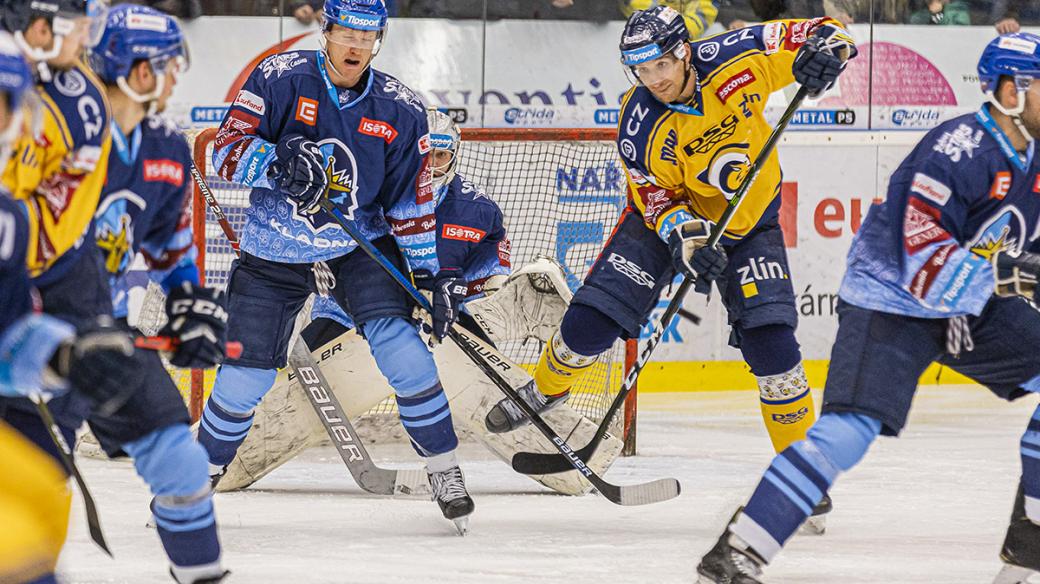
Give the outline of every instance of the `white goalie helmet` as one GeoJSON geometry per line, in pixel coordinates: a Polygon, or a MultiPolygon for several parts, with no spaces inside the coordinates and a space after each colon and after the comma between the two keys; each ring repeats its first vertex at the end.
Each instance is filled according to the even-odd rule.
{"type": "Polygon", "coordinates": [[[438,192],[445,185],[449,184],[455,176],[458,159],[458,152],[461,139],[460,130],[450,116],[434,107],[427,107],[427,116],[430,135],[430,143],[432,148],[430,166],[433,176],[433,185],[438,192]],[[439,150],[450,154],[438,154],[439,150]]]}

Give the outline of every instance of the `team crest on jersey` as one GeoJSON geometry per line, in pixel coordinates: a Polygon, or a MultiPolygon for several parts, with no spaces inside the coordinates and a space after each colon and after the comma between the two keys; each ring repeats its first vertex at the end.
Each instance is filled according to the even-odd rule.
{"type": "MultiPolygon", "coordinates": [[[[350,149],[340,139],[328,138],[317,142],[325,161],[325,171],[328,181],[328,199],[349,219],[353,219],[355,211],[358,207],[357,190],[358,170],[356,160],[350,149]]],[[[315,233],[328,229],[340,229],[339,225],[325,213],[310,215],[301,214],[294,201],[290,201],[296,217],[300,220],[309,223],[315,233]]]]}
{"type": "Polygon", "coordinates": [[[267,79],[274,73],[278,79],[283,73],[288,71],[305,62],[306,58],[300,56],[299,52],[289,52],[270,56],[261,63],[260,67],[264,74],[264,78],[267,79]]]}
{"type": "Polygon", "coordinates": [[[959,162],[962,156],[972,159],[975,150],[981,145],[983,132],[980,128],[973,133],[971,127],[965,124],[960,124],[953,132],[944,132],[937,141],[933,149],[948,156],[952,162],[959,162]]]}
{"type": "Polygon", "coordinates": [[[736,193],[750,169],[750,160],[748,154],[749,145],[745,143],[737,143],[722,147],[714,155],[706,170],[700,173],[697,178],[702,182],[710,185],[722,192],[726,199],[730,200],[736,193]]]}
{"type": "Polygon", "coordinates": [[[999,213],[990,218],[979,230],[969,247],[972,252],[984,258],[989,259],[997,252],[1008,252],[1016,254],[1022,251],[1026,224],[1024,217],[1016,206],[1011,205],[1001,208],[999,213]]]}
{"type": "Polygon", "coordinates": [[[74,68],[66,71],[62,71],[55,74],[53,79],[54,85],[58,92],[68,97],[76,97],[84,93],[87,87],[87,83],[86,79],[82,73],[74,68]]]}
{"type": "Polygon", "coordinates": [[[95,214],[95,235],[97,246],[102,252],[106,270],[112,274],[121,274],[128,268],[133,256],[132,252],[134,239],[130,209],[132,205],[142,211],[147,207],[147,203],[141,196],[127,189],[123,189],[107,196],[95,214]]]}
{"type": "Polygon", "coordinates": [[[392,78],[387,78],[382,91],[388,94],[393,94],[395,101],[401,101],[414,108],[421,113],[425,111],[422,102],[418,96],[410,89],[397,80],[392,78]]]}

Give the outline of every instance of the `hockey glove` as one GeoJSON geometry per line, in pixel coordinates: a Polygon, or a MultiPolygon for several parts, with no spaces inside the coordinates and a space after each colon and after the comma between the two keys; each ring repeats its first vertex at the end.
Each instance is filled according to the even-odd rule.
{"type": "Polygon", "coordinates": [[[818,27],[812,36],[802,45],[797,54],[792,69],[796,81],[808,89],[810,97],[817,98],[831,86],[845,67],[846,61],[856,55],[856,49],[851,38],[845,30],[833,25],[825,24],[818,27]]]}
{"type": "Polygon", "coordinates": [[[431,302],[432,310],[432,320],[424,319],[424,329],[431,334],[430,345],[433,346],[439,343],[447,336],[450,329],[458,318],[461,304],[465,300],[468,290],[468,286],[462,275],[462,270],[458,268],[443,268],[434,278],[425,270],[417,270],[414,274],[416,286],[422,290],[430,291],[429,295],[425,294],[431,302]]]}
{"type": "Polygon", "coordinates": [[[1040,254],[1023,252],[1016,256],[999,251],[992,256],[992,261],[996,278],[996,295],[1001,296],[1021,296],[1034,302],[1037,302],[1037,282],[1040,271],[1040,254]]]}
{"type": "Polygon", "coordinates": [[[166,310],[169,321],[158,335],[175,338],[179,342],[170,359],[172,365],[182,368],[203,369],[213,367],[222,362],[226,355],[227,315],[225,308],[225,295],[223,291],[213,288],[197,287],[188,282],[183,282],[180,286],[173,288],[167,298],[166,310]]]}
{"type": "Polygon", "coordinates": [[[279,142],[276,147],[276,160],[268,168],[268,177],[295,202],[300,213],[307,215],[313,214],[320,210],[319,203],[327,191],[328,179],[325,170],[325,160],[316,143],[298,135],[291,135],[279,142]]]}
{"type": "Polygon", "coordinates": [[[669,234],[668,243],[675,269],[687,277],[695,279],[695,292],[707,294],[711,291],[711,283],[720,277],[728,262],[725,251],[720,247],[707,247],[711,224],[702,220],[690,220],[679,225],[669,234]]]}
{"type": "Polygon", "coordinates": [[[127,331],[117,328],[109,317],[81,329],[77,337],[62,342],[55,351],[49,362],[44,378],[59,379],[82,392],[93,402],[93,414],[110,415],[120,408],[132,395],[138,386],[139,372],[132,357],[134,352],[133,343],[127,331]]]}

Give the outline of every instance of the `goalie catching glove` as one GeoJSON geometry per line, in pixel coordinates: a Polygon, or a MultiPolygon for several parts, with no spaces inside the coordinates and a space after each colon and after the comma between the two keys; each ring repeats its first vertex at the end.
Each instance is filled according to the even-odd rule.
{"type": "Polygon", "coordinates": [[[320,210],[320,201],[327,190],[328,180],[325,170],[324,157],[316,143],[298,135],[290,135],[276,145],[276,159],[268,168],[268,177],[286,194],[295,202],[300,213],[307,215],[313,214],[320,210]]]}
{"type": "Polygon", "coordinates": [[[808,89],[810,97],[817,98],[831,87],[845,67],[847,60],[854,57],[857,51],[851,38],[845,30],[831,24],[825,24],[818,27],[813,34],[800,48],[793,64],[792,71],[796,81],[808,89]]]}
{"type": "Polygon", "coordinates": [[[468,289],[467,283],[463,277],[462,269],[457,268],[443,268],[434,278],[427,270],[417,270],[414,275],[417,288],[431,291],[432,323],[427,325],[431,334],[431,346],[442,341],[458,318],[461,304],[465,301],[468,289]]]}
{"type": "Polygon", "coordinates": [[[711,225],[706,221],[694,219],[681,223],[668,234],[668,244],[675,269],[686,277],[695,279],[694,291],[707,295],[711,288],[711,283],[720,277],[728,262],[725,251],[720,247],[707,246],[711,225]]]}
{"type": "Polygon", "coordinates": [[[227,314],[225,307],[225,295],[223,291],[212,288],[194,286],[189,282],[184,282],[179,286],[171,289],[166,301],[166,310],[169,321],[160,332],[159,336],[168,336],[177,340],[178,344],[170,359],[170,363],[176,367],[198,369],[211,368],[222,362],[226,356],[227,314]]]}
{"type": "Polygon", "coordinates": [[[992,257],[996,281],[996,292],[998,296],[1021,296],[1035,303],[1037,299],[1037,280],[1040,273],[1040,254],[1024,252],[1014,256],[1006,252],[997,251],[992,257]]]}

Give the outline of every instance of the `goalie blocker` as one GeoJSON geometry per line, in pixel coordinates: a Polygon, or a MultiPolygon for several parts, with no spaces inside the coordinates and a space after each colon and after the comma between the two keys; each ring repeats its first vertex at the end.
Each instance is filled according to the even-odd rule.
{"type": "MultiPolygon", "coordinates": [[[[535,340],[544,343],[552,334],[572,296],[560,267],[549,259],[541,258],[513,274],[495,294],[466,303],[463,321],[475,336],[497,344],[535,340]]],[[[255,410],[254,427],[218,485],[220,492],[246,487],[311,446],[321,443],[327,436],[293,375],[281,370],[273,388],[255,410]]],[[[502,394],[455,344],[443,344],[434,353],[453,414],[457,432],[473,436],[507,464],[518,451],[556,452],[530,425],[507,434],[490,434],[483,421],[502,394]]],[[[356,332],[328,319],[314,320],[302,334],[346,412],[355,419],[394,393],[375,365],[366,344],[356,332]]],[[[565,404],[544,416],[567,442],[588,443],[597,425],[565,404]]],[[[530,477],[544,486],[564,494],[577,495],[589,490],[589,484],[575,472],[530,477]]],[[[588,465],[599,474],[606,470],[621,452],[622,440],[609,435],[588,465]]],[[[497,369],[515,388],[532,381],[529,375],[514,363],[502,358],[497,369]]],[[[414,494],[428,494],[428,486],[418,481],[397,491],[414,494]]]]}

